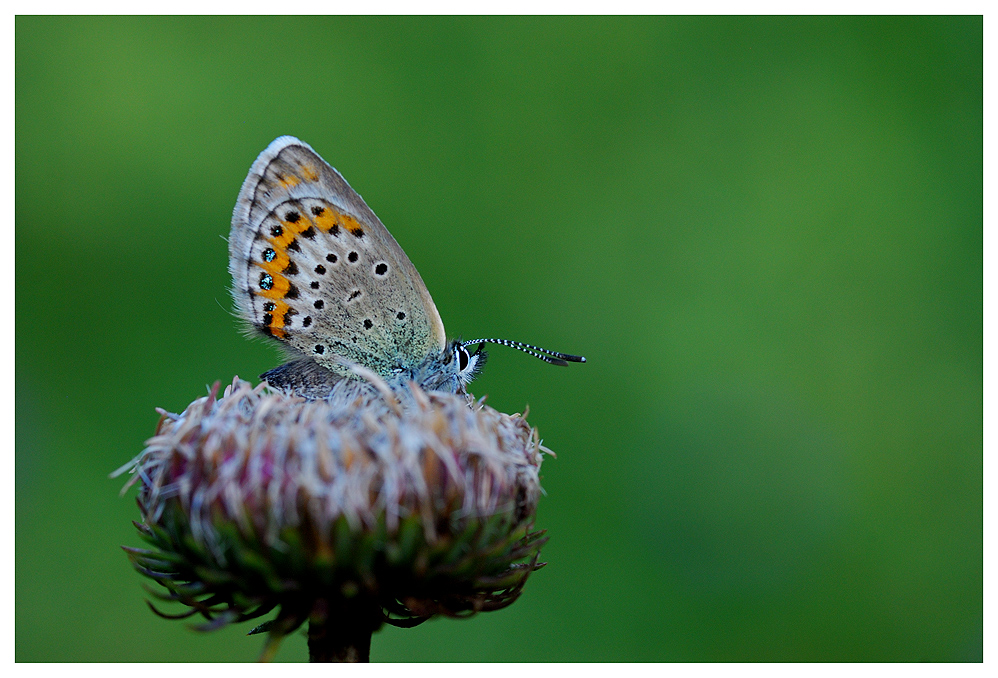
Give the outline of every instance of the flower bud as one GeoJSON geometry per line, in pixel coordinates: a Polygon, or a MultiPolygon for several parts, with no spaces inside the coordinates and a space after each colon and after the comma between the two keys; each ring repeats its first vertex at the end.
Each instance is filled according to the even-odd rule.
{"type": "Polygon", "coordinates": [[[307,400],[255,387],[237,378],[217,399],[218,385],[179,415],[163,412],[155,436],[148,440],[144,451],[119,471],[131,470],[143,521],[135,524],[151,549],[125,548],[137,570],[166,589],[149,591],[158,599],[182,603],[190,609],[178,615],[157,614],[175,619],[201,614],[205,631],[276,612],[276,617],[250,631],[269,633],[261,659],[271,658],[282,638],[310,620],[309,645],[312,661],[367,661],[371,634],[384,623],[410,627],[435,615],[466,616],[507,606],[519,596],[546,539],[532,528],[540,487],[538,474],[544,449],[523,416],[503,414],[465,395],[423,391],[411,384],[404,402],[371,389],[331,400],[307,400]]]}

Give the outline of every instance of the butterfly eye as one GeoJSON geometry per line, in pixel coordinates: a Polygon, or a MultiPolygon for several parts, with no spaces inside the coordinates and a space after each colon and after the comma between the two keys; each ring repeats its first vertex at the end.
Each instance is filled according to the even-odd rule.
{"type": "Polygon", "coordinates": [[[466,349],[462,346],[458,346],[456,351],[458,356],[459,366],[459,372],[462,372],[466,370],[469,364],[470,360],[470,356],[466,349]]]}

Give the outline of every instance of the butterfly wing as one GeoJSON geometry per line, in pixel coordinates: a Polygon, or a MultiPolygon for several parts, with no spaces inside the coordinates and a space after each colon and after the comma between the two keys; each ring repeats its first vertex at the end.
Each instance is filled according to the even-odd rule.
{"type": "Polygon", "coordinates": [[[241,189],[234,211],[229,242],[230,270],[234,282],[233,295],[241,315],[254,327],[338,374],[347,374],[336,360],[337,354],[387,377],[400,368],[412,368],[445,347],[444,326],[430,295],[417,270],[382,223],[346,181],[307,144],[289,135],[274,140],[255,161],[241,189]]]}

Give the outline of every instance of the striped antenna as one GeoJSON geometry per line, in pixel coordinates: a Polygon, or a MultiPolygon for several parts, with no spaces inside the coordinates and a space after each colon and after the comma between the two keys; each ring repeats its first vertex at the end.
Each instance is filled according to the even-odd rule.
{"type": "Polygon", "coordinates": [[[562,353],[524,343],[504,339],[490,338],[483,338],[473,340],[460,342],[465,347],[489,343],[502,345],[520,350],[546,362],[550,364],[562,366],[567,366],[569,362],[573,362],[586,363],[585,357],[562,353]]]}

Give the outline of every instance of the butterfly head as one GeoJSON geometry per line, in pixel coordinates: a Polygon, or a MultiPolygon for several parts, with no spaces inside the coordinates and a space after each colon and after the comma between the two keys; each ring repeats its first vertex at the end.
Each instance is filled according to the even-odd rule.
{"type": "Polygon", "coordinates": [[[486,363],[488,355],[484,348],[485,343],[499,344],[520,350],[548,363],[561,366],[567,366],[569,362],[587,362],[584,357],[553,351],[528,344],[504,339],[483,338],[468,341],[456,340],[450,342],[441,354],[435,355],[424,363],[413,375],[414,379],[425,390],[436,390],[460,393],[466,392],[467,385],[477,377],[486,363]]]}
{"type": "Polygon", "coordinates": [[[434,390],[461,393],[466,392],[466,386],[478,376],[487,361],[487,354],[483,349],[483,344],[479,344],[475,349],[469,350],[469,343],[458,340],[454,340],[439,354],[432,357],[414,374],[415,380],[425,390],[434,390]]]}

